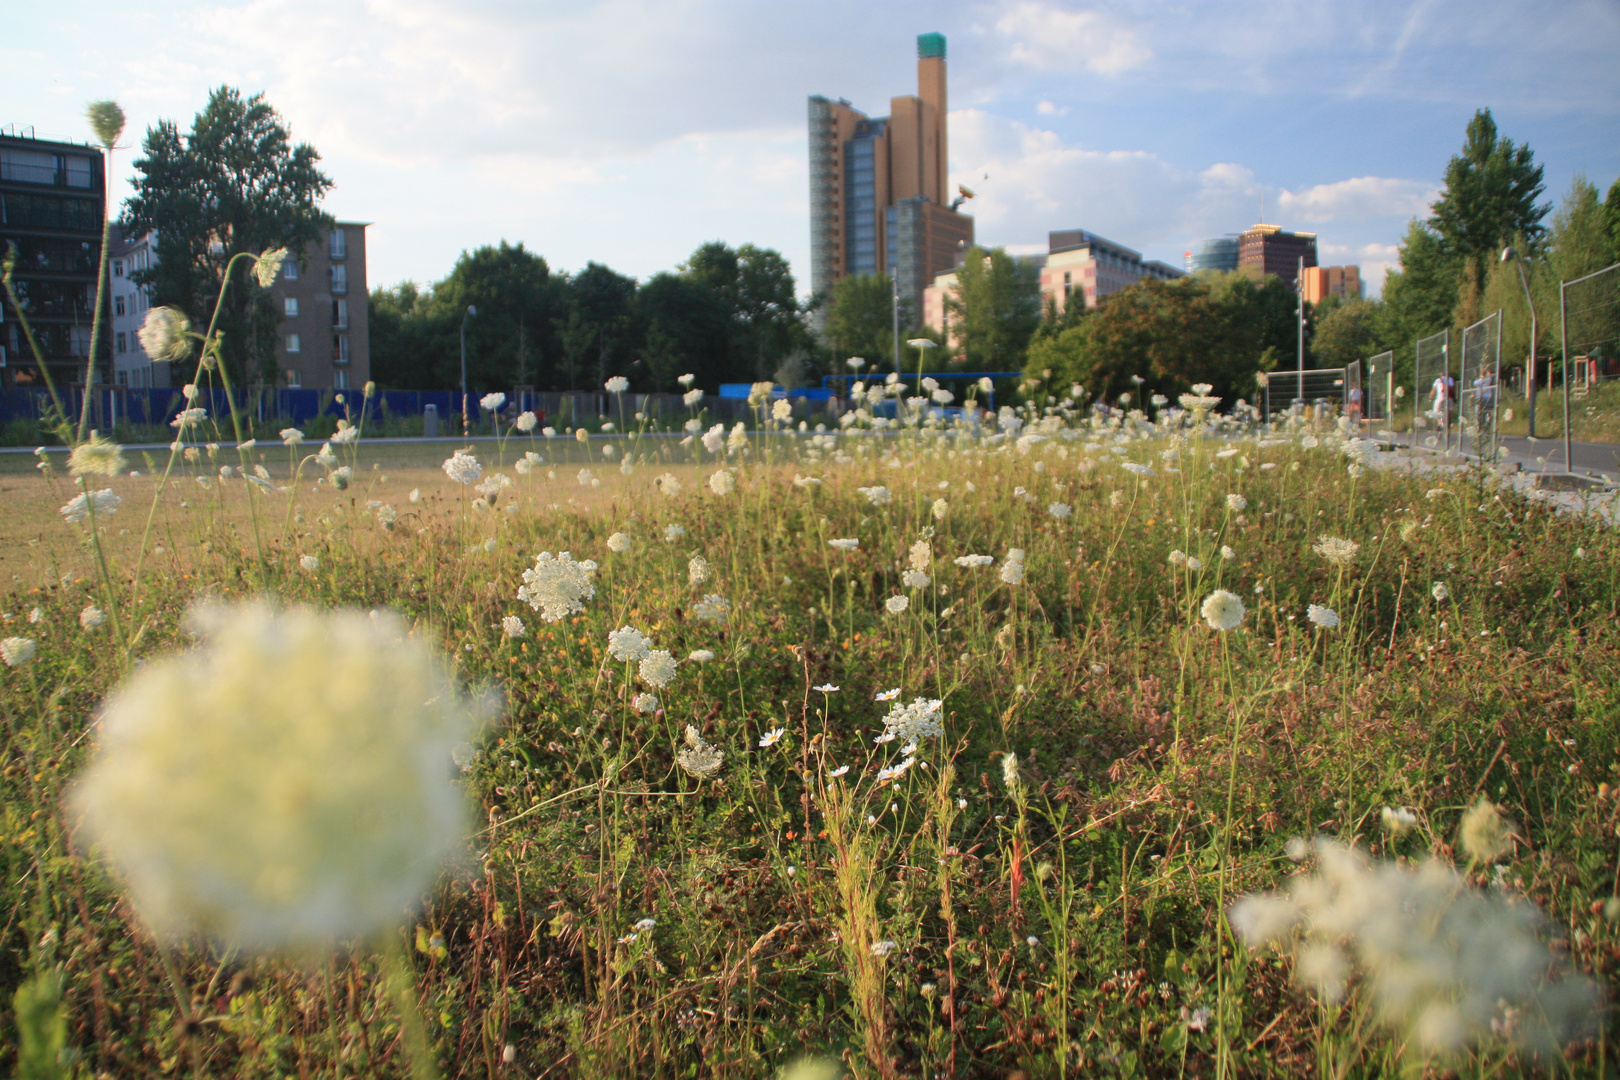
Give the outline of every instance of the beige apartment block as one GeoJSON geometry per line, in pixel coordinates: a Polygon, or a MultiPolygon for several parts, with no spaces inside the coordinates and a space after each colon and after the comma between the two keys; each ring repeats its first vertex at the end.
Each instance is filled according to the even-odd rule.
{"type": "Polygon", "coordinates": [[[328,234],[304,250],[301,259],[289,258],[271,290],[280,318],[275,356],[282,386],[341,390],[361,388],[370,379],[368,299],[365,222],[336,222],[328,234]]]}
{"type": "Polygon", "coordinates": [[[1317,304],[1330,297],[1336,296],[1348,299],[1360,299],[1364,293],[1359,274],[1359,266],[1306,267],[1302,281],[1303,296],[1307,303],[1317,304]]]}

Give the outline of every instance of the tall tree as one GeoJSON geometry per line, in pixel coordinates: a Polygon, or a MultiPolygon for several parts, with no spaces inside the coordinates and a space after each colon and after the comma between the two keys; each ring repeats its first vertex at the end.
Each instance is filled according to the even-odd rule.
{"type": "Polygon", "coordinates": [[[787,356],[806,349],[810,341],[797,303],[794,280],[787,262],[778,251],[749,244],[733,249],[719,241],[702,244],[680,269],[685,278],[708,291],[727,313],[731,329],[726,367],[732,381],[768,380],[787,356]]]}
{"type": "Polygon", "coordinates": [[[697,385],[712,392],[725,377],[724,365],[730,343],[730,315],[713,292],[683,275],[665,272],[654,275],[638,291],[635,303],[637,322],[645,329],[636,374],[645,376],[649,390],[668,391],[677,389],[676,378],[689,372],[697,377],[697,385]]]}
{"type": "Polygon", "coordinates": [[[1038,267],[1015,259],[1002,248],[988,250],[975,246],[967,251],[958,272],[958,283],[954,295],[946,300],[947,309],[955,322],[969,369],[1006,371],[1022,369],[1027,348],[1042,316],[1038,267]]]}
{"type": "Polygon", "coordinates": [[[635,359],[637,345],[632,305],[637,289],[636,279],[617,273],[601,263],[589,262],[585,269],[568,279],[560,313],[552,319],[559,341],[561,363],[556,382],[560,388],[572,390],[598,390],[609,376],[626,375],[635,359]]]}
{"type": "Polygon", "coordinates": [[[1312,343],[1313,364],[1318,367],[1346,367],[1350,362],[1366,359],[1382,351],[1380,301],[1354,298],[1322,314],[1316,325],[1312,343]]]}
{"type": "Polygon", "coordinates": [[[841,369],[844,361],[851,357],[862,357],[873,369],[886,370],[892,365],[893,339],[893,283],[889,274],[862,274],[844,276],[834,286],[822,336],[836,351],[835,362],[841,369]]]}
{"type": "Polygon", "coordinates": [[[1441,331],[1449,325],[1458,297],[1462,259],[1447,253],[1438,234],[1426,224],[1414,218],[1399,249],[1401,270],[1388,273],[1382,292],[1383,302],[1381,336],[1386,347],[1395,351],[1394,370],[1397,380],[1405,385],[1413,373],[1415,340],[1441,331]]]}
{"type": "Polygon", "coordinates": [[[1445,175],[1445,188],[1434,206],[1429,223],[1439,237],[1442,251],[1456,260],[1475,259],[1471,271],[1474,290],[1483,291],[1485,273],[1491,261],[1514,235],[1522,235],[1534,244],[1545,230],[1541,223],[1551,206],[1535,201],[1544,193],[1543,168],[1536,164],[1528,144],[1514,145],[1511,140],[1500,135],[1489,109],[1478,110],[1468,125],[1462,153],[1449,160],[1445,175]]]}
{"type": "MultiPolygon", "coordinates": [[[[137,232],[156,231],[160,258],[154,267],[136,274],[137,283],[152,285],[154,303],[181,308],[199,328],[208,326],[227,266],[234,255],[284,247],[298,260],[306,246],[319,240],[332,221],[317,205],[333,183],[318,168],[319,155],[308,143],[292,144],[288,130],[261,93],[245,99],[237,88],[220,86],[183,137],[173,121],[165,120],[148,129],[143,144],[144,156],[136,161],[135,191],[124,206],[126,228],[137,232]]],[[[255,285],[249,264],[239,263],[220,311],[224,359],[239,379],[273,380],[277,318],[266,291],[255,285]]]]}
{"type": "Polygon", "coordinates": [[[551,321],[562,309],[559,284],[553,280],[547,261],[520,243],[512,245],[503,240],[496,246],[486,245],[460,255],[451,273],[434,288],[431,313],[443,345],[436,350],[435,381],[440,385],[459,385],[459,329],[468,306],[476,307],[478,313],[467,320],[468,390],[475,392],[510,388],[518,384],[545,385],[556,351],[551,321]]]}

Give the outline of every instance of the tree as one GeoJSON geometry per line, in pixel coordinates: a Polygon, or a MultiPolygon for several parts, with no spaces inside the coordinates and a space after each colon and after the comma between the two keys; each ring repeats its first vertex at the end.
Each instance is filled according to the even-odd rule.
{"type": "Polygon", "coordinates": [[[1434,206],[1429,223],[1439,238],[1442,252],[1456,260],[1475,259],[1471,270],[1474,289],[1482,292],[1487,267],[1514,235],[1523,235],[1534,245],[1545,230],[1541,223],[1551,206],[1535,202],[1544,193],[1543,168],[1536,164],[1528,144],[1516,145],[1499,134],[1489,109],[1478,110],[1468,125],[1462,153],[1452,158],[1446,168],[1444,192],[1434,206]]]}
{"type": "Polygon", "coordinates": [[[888,274],[847,275],[834,284],[830,308],[826,317],[823,334],[836,351],[835,362],[840,366],[847,358],[857,356],[866,360],[869,367],[883,371],[892,365],[893,339],[893,282],[888,274]]]}
{"type": "Polygon", "coordinates": [[[1032,343],[1026,372],[1034,378],[1052,372],[1048,385],[1082,384],[1095,397],[1110,398],[1133,388],[1132,375],[1143,379],[1147,388],[1173,397],[1199,382],[1211,383],[1219,396],[1232,397],[1249,392],[1256,372],[1273,369],[1280,356],[1293,352],[1295,329],[1294,292],[1273,275],[1259,281],[1240,272],[1183,278],[1168,282],[1148,277],[1110,296],[1075,326],[1032,343]]]}
{"type": "MultiPolygon", "coordinates": [[[[152,286],[154,304],[178,307],[200,328],[207,328],[231,257],[281,247],[301,261],[304,248],[320,239],[332,221],[317,205],[333,183],[316,167],[320,157],[309,144],[291,145],[289,132],[262,94],[245,99],[238,89],[222,86],[213,92],[205,109],[195,116],[190,134],[182,136],[174,122],[165,120],[148,129],[143,144],[144,157],[136,161],[135,192],[124,205],[126,228],[136,232],[155,231],[161,258],[154,267],[134,275],[136,282],[152,286]]],[[[239,264],[220,310],[224,360],[239,379],[274,380],[278,313],[272,308],[268,293],[254,284],[250,268],[239,264]]]]}
{"type": "Polygon", "coordinates": [[[807,348],[810,342],[797,302],[794,280],[787,260],[776,250],[745,244],[736,250],[717,240],[700,246],[680,269],[682,276],[709,292],[727,314],[730,332],[722,368],[728,381],[752,381],[770,379],[785,358],[807,348]]]}
{"type": "Polygon", "coordinates": [[[956,337],[961,343],[968,369],[984,371],[1018,370],[1023,366],[1029,344],[1041,318],[1039,271],[1035,264],[1017,261],[1001,247],[988,251],[976,246],[968,250],[958,271],[955,294],[946,300],[947,311],[957,324],[956,337]]]}
{"type": "Polygon", "coordinates": [[[1384,284],[1381,336],[1383,346],[1395,351],[1394,370],[1397,380],[1405,384],[1413,374],[1414,350],[1416,339],[1440,332],[1448,326],[1457,302],[1462,260],[1444,251],[1438,232],[1414,218],[1399,249],[1401,270],[1389,272],[1384,284]]]}
{"type": "Polygon", "coordinates": [[[636,321],[645,329],[638,370],[644,372],[651,390],[665,391],[677,389],[676,379],[683,373],[696,374],[698,386],[713,391],[725,375],[721,367],[730,343],[729,313],[711,290],[683,275],[665,272],[655,275],[639,288],[635,301],[636,321]]]}
{"type": "Polygon", "coordinates": [[[1336,306],[1320,316],[1313,336],[1312,351],[1315,367],[1346,367],[1352,362],[1366,359],[1382,351],[1380,302],[1374,300],[1354,299],[1336,306]]]}
{"type": "Polygon", "coordinates": [[[559,340],[562,362],[557,383],[570,390],[599,389],[609,376],[626,374],[635,358],[636,346],[632,305],[636,292],[636,280],[593,261],[582,271],[567,280],[561,313],[551,321],[559,340]]]}

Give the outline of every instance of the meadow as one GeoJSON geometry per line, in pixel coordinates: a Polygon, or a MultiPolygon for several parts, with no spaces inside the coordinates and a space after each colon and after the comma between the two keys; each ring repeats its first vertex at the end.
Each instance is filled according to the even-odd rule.
{"type": "Polygon", "coordinates": [[[1080,395],[1028,386],[1026,405],[947,419],[879,382],[845,422],[760,406],[754,424],[715,428],[694,408],[688,431],[661,438],[627,415],[605,439],[532,428],[449,450],[367,442],[361,400],[350,437],[230,448],[223,418],[184,417],[175,449],[146,459],[90,441],[71,474],[60,456],[6,461],[1,706],[5,727],[0,1046],[17,1076],[881,1077],[1607,1075],[1615,1053],[1607,1001],[1620,950],[1620,544],[1596,518],[1527,500],[1490,470],[1455,462],[1420,467],[1356,433],[1189,394],[1148,414],[1091,409],[1080,395]]]}

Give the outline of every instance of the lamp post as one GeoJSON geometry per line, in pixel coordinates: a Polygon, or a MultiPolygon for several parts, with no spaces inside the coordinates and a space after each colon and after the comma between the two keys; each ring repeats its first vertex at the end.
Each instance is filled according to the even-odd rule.
{"type": "Polygon", "coordinates": [[[468,405],[467,373],[466,364],[465,331],[467,320],[478,313],[475,305],[468,305],[460,326],[461,380],[461,408],[463,423],[463,434],[466,438],[470,430],[470,423],[468,405]]]}
{"type": "Polygon", "coordinates": [[[1527,367],[1527,429],[1529,437],[1535,438],[1535,392],[1536,388],[1535,369],[1537,334],[1537,319],[1533,301],[1522,259],[1518,259],[1513,247],[1504,247],[1501,256],[1501,262],[1516,261],[1522,286],[1525,293],[1531,321],[1529,361],[1527,367]]]}
{"type": "Polygon", "coordinates": [[[1298,303],[1297,360],[1298,381],[1297,386],[1297,399],[1302,409],[1304,405],[1303,385],[1305,324],[1304,319],[1304,296],[1305,288],[1303,276],[1303,256],[1299,256],[1296,283],[1297,299],[1298,303]]]}

